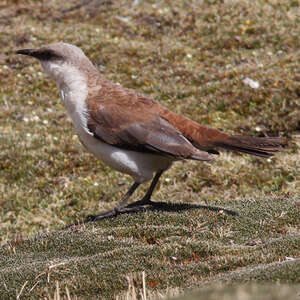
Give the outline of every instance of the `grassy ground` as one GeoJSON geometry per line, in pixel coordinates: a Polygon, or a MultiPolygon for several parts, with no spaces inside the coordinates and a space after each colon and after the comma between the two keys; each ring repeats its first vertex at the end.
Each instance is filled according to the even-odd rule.
{"type": "MultiPolygon", "coordinates": [[[[0,126],[0,242],[0,290],[3,297],[59,298],[94,297],[127,299],[126,297],[148,298],[176,294],[185,289],[193,289],[217,283],[246,283],[250,281],[299,284],[299,258],[299,249],[300,171],[299,148],[300,144],[299,1],[175,1],[141,1],[40,1],[26,0],[2,1],[0,5],[0,126]],[[191,209],[176,212],[151,211],[134,215],[124,215],[92,225],[59,231],[65,226],[90,214],[109,209],[115,205],[131,183],[131,179],[111,170],[82,149],[58,94],[57,86],[41,72],[39,64],[32,59],[14,55],[14,49],[34,47],[61,40],[73,43],[81,47],[107,78],[155,98],[164,105],[205,125],[221,129],[230,133],[256,135],[282,135],[291,139],[287,150],[267,160],[227,153],[223,153],[215,163],[179,162],[166,173],[154,198],[160,201],[175,203],[196,203],[226,207],[239,212],[239,217],[228,216],[223,213],[191,209]],[[242,82],[247,77],[260,83],[256,90],[242,82]]],[[[134,199],[141,197],[147,187],[141,187],[134,199]]],[[[287,285],[287,293],[294,293],[296,287],[287,285]]],[[[256,287],[246,286],[245,293],[256,287]]]]}

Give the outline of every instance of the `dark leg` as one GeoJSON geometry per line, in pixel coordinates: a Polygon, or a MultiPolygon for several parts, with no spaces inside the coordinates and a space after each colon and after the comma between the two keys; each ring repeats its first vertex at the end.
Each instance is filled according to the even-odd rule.
{"type": "Polygon", "coordinates": [[[115,210],[117,211],[121,209],[128,201],[131,196],[138,187],[140,184],[141,183],[134,182],[134,183],[127,192],[120,203],[116,206],[115,210]]]}
{"type": "Polygon", "coordinates": [[[140,183],[135,182],[127,192],[119,204],[112,210],[105,213],[93,216],[89,216],[85,221],[86,222],[91,222],[110,217],[115,216],[119,213],[136,212],[140,211],[144,209],[145,209],[145,205],[155,205],[155,203],[150,200],[153,192],[163,171],[158,171],[152,181],[150,186],[144,197],[142,199],[135,202],[125,207],[124,206],[128,201],[131,196],[140,184],[140,183]]]}
{"type": "Polygon", "coordinates": [[[131,196],[140,184],[141,183],[134,182],[134,183],[127,192],[124,196],[121,201],[113,210],[97,215],[88,216],[85,221],[86,222],[91,222],[106,218],[114,216],[118,214],[118,212],[122,211],[122,208],[127,202],[131,196]]]}
{"type": "Polygon", "coordinates": [[[127,208],[129,208],[142,205],[154,205],[152,204],[156,203],[151,201],[151,197],[156,186],[159,180],[159,179],[164,171],[162,170],[163,171],[158,171],[153,179],[149,188],[145,195],[142,199],[137,201],[133,203],[128,205],[127,208]]]}

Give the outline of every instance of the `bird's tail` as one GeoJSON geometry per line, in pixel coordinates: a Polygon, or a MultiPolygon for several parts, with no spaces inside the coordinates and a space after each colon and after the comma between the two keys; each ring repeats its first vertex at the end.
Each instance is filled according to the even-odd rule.
{"type": "Polygon", "coordinates": [[[276,152],[280,151],[287,143],[286,139],[281,137],[260,137],[242,136],[236,135],[232,136],[218,130],[202,126],[198,123],[189,119],[169,111],[163,111],[162,117],[164,117],[174,126],[197,148],[214,154],[218,154],[218,149],[222,148],[224,149],[236,151],[262,157],[270,157],[276,152]]]}
{"type": "Polygon", "coordinates": [[[276,152],[281,151],[282,147],[286,145],[286,139],[281,137],[262,137],[240,136],[228,136],[227,138],[217,141],[219,140],[212,141],[212,144],[216,147],[240,152],[263,157],[270,157],[276,152]]]}

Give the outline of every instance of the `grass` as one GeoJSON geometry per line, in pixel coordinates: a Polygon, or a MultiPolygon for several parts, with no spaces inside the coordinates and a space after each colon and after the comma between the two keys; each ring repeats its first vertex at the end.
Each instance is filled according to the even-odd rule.
{"type": "MultiPolygon", "coordinates": [[[[208,296],[214,293],[239,293],[238,287],[230,289],[227,285],[252,282],[282,284],[288,295],[294,295],[299,279],[295,274],[299,273],[299,214],[300,180],[299,148],[300,144],[299,33],[299,1],[178,1],[175,5],[169,1],[69,1],[63,4],[59,1],[0,1],[0,38],[2,49],[0,56],[0,192],[0,243],[0,289],[3,298],[21,297],[59,299],[100,297],[107,299],[127,297],[143,299],[145,290],[147,298],[178,294],[185,290],[200,288],[208,296]],[[150,211],[134,215],[124,215],[92,225],[61,231],[63,227],[90,214],[109,209],[115,205],[131,183],[131,179],[110,169],[84,150],[74,133],[73,127],[59,98],[57,86],[42,73],[39,63],[29,58],[16,56],[13,51],[22,48],[36,47],[59,40],[73,43],[81,47],[107,78],[154,98],[167,107],[205,125],[221,129],[230,133],[256,135],[283,135],[290,139],[289,147],[271,159],[266,160],[224,152],[213,164],[190,162],[178,162],[164,175],[153,199],[173,203],[196,203],[226,207],[239,212],[239,217],[208,211],[191,209],[178,212],[150,211]],[[242,81],[247,77],[259,82],[259,88],[255,90],[242,81]],[[214,289],[215,282],[222,283],[220,289],[214,289]]],[[[260,293],[265,290],[254,284],[241,289],[247,294],[260,293]]],[[[134,199],[141,197],[147,187],[138,189],[134,199]]],[[[264,288],[271,290],[276,288],[272,285],[264,288]]]]}
{"type": "Polygon", "coordinates": [[[272,201],[267,208],[263,202],[253,199],[237,199],[230,204],[243,213],[238,217],[230,217],[223,213],[205,212],[197,210],[190,210],[183,212],[148,212],[137,215],[125,215],[121,217],[104,221],[98,224],[74,227],[68,230],[41,234],[28,239],[16,239],[3,246],[0,253],[1,272],[0,279],[8,288],[2,290],[8,298],[16,294],[16,287],[20,287],[27,281],[27,285],[23,291],[24,296],[37,297],[47,297],[48,292],[56,288],[56,282],[59,282],[62,296],[66,296],[66,287],[71,295],[110,299],[119,291],[125,290],[128,286],[128,276],[132,279],[137,289],[142,289],[142,275],[145,271],[147,289],[162,289],[195,287],[216,282],[246,282],[250,281],[282,283],[299,283],[299,275],[300,260],[296,258],[299,253],[300,241],[297,231],[299,212],[295,211],[295,201],[290,199],[273,198],[265,200],[272,201]],[[276,215],[280,208],[281,216],[276,215]]]}

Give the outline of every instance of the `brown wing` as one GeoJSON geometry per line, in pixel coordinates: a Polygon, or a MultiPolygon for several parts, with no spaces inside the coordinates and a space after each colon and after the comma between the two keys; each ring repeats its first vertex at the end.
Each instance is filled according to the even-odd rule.
{"type": "Polygon", "coordinates": [[[151,116],[151,118],[147,117],[144,121],[133,121],[132,116],[136,112],[132,111],[129,115],[128,111],[114,109],[114,107],[109,106],[100,108],[95,112],[90,113],[90,116],[88,120],[88,129],[93,133],[95,137],[106,143],[110,144],[123,149],[131,150],[141,152],[147,152],[158,153],[164,155],[170,155],[176,158],[188,158],[200,160],[210,160],[213,158],[206,152],[204,152],[197,149],[177,130],[168,122],[157,115],[151,116]]]}
{"type": "Polygon", "coordinates": [[[286,144],[286,140],[280,137],[264,138],[245,136],[231,136],[218,130],[202,126],[196,122],[168,110],[153,100],[142,96],[131,90],[126,89],[107,80],[101,77],[101,89],[96,93],[89,95],[88,106],[90,113],[88,124],[89,129],[98,138],[105,142],[119,147],[138,151],[155,152],[171,155],[178,158],[189,158],[201,160],[211,160],[212,158],[208,153],[218,154],[220,148],[241,152],[264,157],[269,157],[275,152],[280,151],[282,147],[286,144]]]}
{"type": "Polygon", "coordinates": [[[88,99],[88,106],[89,110],[88,117],[88,129],[93,133],[95,137],[104,142],[115,146],[124,149],[142,152],[158,153],[161,155],[170,155],[177,159],[186,158],[201,160],[212,160],[213,158],[207,153],[196,148],[172,125],[158,114],[159,104],[149,99],[134,93],[131,90],[121,89],[115,86],[113,90],[109,89],[105,91],[105,85],[95,96],[88,99]]]}

